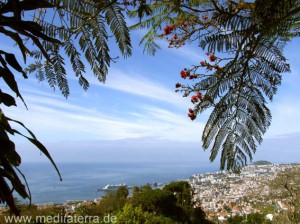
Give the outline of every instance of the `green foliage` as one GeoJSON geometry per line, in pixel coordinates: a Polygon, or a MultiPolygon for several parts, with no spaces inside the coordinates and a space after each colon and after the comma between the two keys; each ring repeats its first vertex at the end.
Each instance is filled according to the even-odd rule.
{"type": "Polygon", "coordinates": [[[247,218],[245,223],[250,224],[259,224],[264,223],[265,219],[264,215],[262,214],[257,213],[253,213],[248,215],[247,214],[247,218]]]}
{"type": "MultiPolygon", "coordinates": [[[[147,184],[141,187],[142,192],[143,191],[152,190],[152,188],[150,184],[147,184]]],[[[136,188],[136,190],[137,190],[137,189],[136,188]]]]}
{"type": "Polygon", "coordinates": [[[213,222],[206,219],[206,215],[205,212],[200,208],[202,207],[185,207],[185,210],[189,218],[188,223],[195,224],[201,223],[204,224],[213,224],[213,222]]]}
{"type": "Polygon", "coordinates": [[[260,160],[260,161],[253,162],[252,165],[258,165],[256,166],[261,165],[269,165],[273,164],[269,162],[264,160],[260,160]]]}
{"type": "Polygon", "coordinates": [[[230,217],[227,219],[227,223],[230,224],[238,224],[242,223],[249,224],[266,224],[273,223],[270,221],[265,219],[265,215],[263,214],[256,213],[252,213],[245,216],[236,216],[230,217]]]}
{"type": "Polygon", "coordinates": [[[150,224],[149,220],[151,215],[148,213],[143,211],[141,207],[135,207],[131,204],[126,204],[122,210],[122,211],[117,214],[117,223],[124,224],[141,224],[148,223],[150,224]]]}
{"type": "Polygon", "coordinates": [[[171,211],[174,207],[176,203],[176,197],[171,192],[158,189],[154,189],[156,190],[147,190],[142,192],[135,198],[133,200],[134,205],[139,206],[141,206],[143,210],[150,212],[155,212],[153,213],[160,214],[169,215],[173,212],[171,211]]]}
{"type": "Polygon", "coordinates": [[[91,206],[85,205],[83,204],[76,208],[75,214],[79,216],[90,216],[99,215],[98,211],[96,209],[95,211],[95,206],[91,206]]]}
{"type": "Polygon", "coordinates": [[[185,181],[180,181],[171,183],[165,186],[162,190],[158,189],[137,190],[132,199],[132,204],[136,207],[141,207],[142,210],[149,213],[162,216],[167,217],[173,220],[173,222],[177,223],[211,223],[205,218],[205,214],[200,207],[195,209],[192,202],[192,191],[190,185],[185,181]]]}
{"type": "MultiPolygon", "coordinates": [[[[179,224],[183,223],[192,224],[196,224],[200,223],[205,224],[213,224],[205,218],[205,214],[200,207],[196,208],[191,204],[187,205],[181,205],[180,198],[178,200],[174,195],[174,188],[177,192],[181,191],[182,187],[188,187],[184,181],[172,183],[165,188],[171,189],[170,191],[165,189],[163,190],[156,189],[156,190],[149,189],[145,190],[139,189],[133,197],[133,198],[118,197],[116,192],[107,193],[99,202],[75,205],[75,213],[68,214],[74,217],[85,216],[99,217],[99,221],[108,216],[112,217],[112,216],[116,217],[116,223],[125,224],[141,223],[158,224],[179,224]]],[[[53,206],[51,207],[39,209],[35,206],[28,207],[28,205],[18,205],[21,209],[23,215],[31,216],[34,218],[38,216],[57,216],[58,214],[62,217],[66,214],[63,208],[53,206]]],[[[4,222],[4,216],[9,215],[8,211],[0,216],[0,223],[4,222]]]]}
{"type": "Polygon", "coordinates": [[[171,192],[175,195],[178,204],[184,206],[191,206],[192,204],[192,189],[188,182],[186,181],[177,181],[179,182],[175,182],[165,185],[163,189],[171,192]]]}
{"type": "Polygon", "coordinates": [[[118,210],[122,209],[122,207],[126,204],[127,200],[126,198],[122,197],[117,197],[116,193],[114,192],[102,197],[102,198],[99,204],[96,206],[98,211],[101,211],[101,215],[104,215],[108,213],[111,213],[118,210]]]}
{"type": "Polygon", "coordinates": [[[70,93],[65,66],[70,63],[74,73],[83,89],[87,89],[89,84],[84,75],[86,69],[84,65],[84,57],[90,66],[93,73],[99,81],[104,82],[111,62],[115,59],[110,55],[108,41],[113,36],[124,58],[131,55],[131,44],[128,30],[120,3],[116,1],[91,1],[81,0],[77,1],[63,0],[34,1],[24,0],[0,0],[0,35],[13,41],[21,52],[25,64],[28,56],[34,61],[27,69],[23,69],[18,60],[13,53],[0,50],[0,78],[5,86],[0,88],[0,141],[1,145],[0,164],[0,203],[6,203],[15,214],[20,214],[14,202],[12,194],[15,190],[22,198],[31,198],[30,191],[25,189],[26,179],[18,168],[21,162],[21,158],[16,149],[13,141],[10,137],[14,135],[20,135],[26,138],[40,150],[51,162],[60,176],[59,172],[53,160],[45,147],[25,125],[6,116],[1,108],[6,107],[16,106],[16,100],[12,94],[3,92],[3,89],[10,89],[15,96],[20,98],[27,107],[15,79],[15,73],[21,73],[23,77],[27,79],[27,73],[35,73],[39,81],[47,80],[51,88],[58,88],[66,98],[70,93]],[[12,123],[27,131],[24,133],[11,127],[12,123]],[[19,177],[25,178],[23,183],[19,177]],[[62,57],[63,53],[68,57],[62,57]]]}
{"type": "Polygon", "coordinates": [[[278,217],[275,217],[275,220],[280,220],[286,223],[300,223],[300,178],[299,173],[300,175],[300,170],[299,166],[294,168],[287,169],[277,174],[275,179],[268,183],[268,186],[270,190],[270,194],[268,195],[271,199],[275,199],[279,200],[283,202],[287,205],[288,211],[282,211],[278,217]]]}
{"type": "MultiPolygon", "coordinates": [[[[65,213],[63,209],[59,207],[54,206],[50,206],[46,208],[39,208],[35,205],[21,204],[19,206],[20,211],[21,209],[22,216],[26,216],[31,217],[32,221],[30,223],[31,223],[35,223],[36,217],[40,217],[43,216],[45,217],[50,216],[54,217],[55,216],[61,216],[61,217],[65,215],[65,213]]],[[[11,215],[11,212],[5,212],[0,214],[0,223],[7,223],[5,220],[5,215],[6,217],[11,215]]],[[[12,224],[13,224],[22,223],[20,221],[12,222],[12,224]]],[[[24,224],[29,223],[24,221],[22,224],[24,224]]],[[[35,224],[45,224],[40,222],[38,223],[35,224]]],[[[57,222],[57,224],[62,224],[61,222],[57,222]]]]}
{"type": "Polygon", "coordinates": [[[241,216],[232,216],[234,217],[230,217],[227,219],[227,223],[230,224],[238,224],[242,223],[245,219],[245,217],[241,216]]]}
{"type": "Polygon", "coordinates": [[[69,89],[66,76],[66,72],[64,68],[65,60],[61,55],[63,53],[68,56],[68,60],[72,67],[74,74],[78,79],[80,85],[86,90],[89,86],[88,82],[84,76],[85,69],[83,57],[89,64],[93,73],[101,83],[105,81],[110,63],[114,59],[109,53],[108,39],[113,36],[123,56],[127,57],[131,55],[131,46],[128,27],[127,28],[120,4],[116,1],[103,1],[99,2],[91,1],[75,1],[63,0],[59,1],[55,0],[49,2],[54,5],[51,9],[54,16],[50,20],[46,18],[49,12],[41,10],[39,15],[36,19],[36,23],[43,27],[45,35],[50,37],[59,39],[59,43],[49,44],[49,40],[43,40],[41,48],[33,52],[33,56],[36,58],[36,62],[30,65],[27,71],[36,73],[37,78],[41,81],[46,79],[51,87],[55,88],[57,86],[66,98],[69,94],[69,89]],[[51,23],[54,19],[56,21],[51,23]]]}
{"type": "Polygon", "coordinates": [[[135,185],[132,189],[132,192],[134,198],[140,191],[140,188],[136,186],[135,185]]]}
{"type": "Polygon", "coordinates": [[[127,197],[129,194],[128,188],[126,186],[122,186],[118,188],[116,192],[116,197],[119,198],[127,198],[127,197]]]}
{"type": "Polygon", "coordinates": [[[139,206],[140,207],[135,207],[131,204],[126,204],[123,208],[117,215],[117,222],[115,223],[124,224],[172,224],[176,223],[172,219],[162,216],[158,216],[154,215],[151,213],[143,211],[143,209],[139,206]]]}
{"type": "Polygon", "coordinates": [[[86,205],[86,204],[81,205],[75,209],[75,214],[78,216],[86,216],[84,215],[91,216],[96,216],[103,217],[107,215],[108,214],[114,213],[114,214],[119,212],[120,211],[121,211],[125,204],[129,202],[129,200],[124,197],[119,197],[116,192],[110,192],[101,198],[99,202],[86,205]]]}
{"type": "MultiPolygon", "coordinates": [[[[189,116],[193,121],[197,115],[208,109],[212,111],[202,134],[203,148],[211,150],[210,161],[214,161],[220,154],[220,169],[237,170],[252,160],[258,144],[262,143],[262,137],[271,123],[271,113],[267,106],[268,102],[272,100],[281,82],[282,74],[289,72],[291,68],[283,54],[283,49],[287,41],[294,37],[299,36],[299,22],[300,1],[275,0],[263,1],[259,0],[253,1],[215,1],[211,0],[199,1],[164,1],[146,1],[153,15],[143,18],[142,22],[132,25],[131,29],[140,29],[147,28],[148,32],[141,41],[148,52],[154,53],[157,46],[155,39],[166,38],[169,42],[169,47],[177,48],[182,46],[186,43],[195,43],[208,53],[209,60],[202,61],[199,65],[181,71],[181,77],[197,81],[193,84],[177,84],[178,90],[183,92],[185,97],[191,94],[195,94],[191,99],[194,104],[194,108],[189,110],[189,116]]],[[[134,11],[129,14],[136,17],[141,15],[138,11],[134,11]]]]}
{"type": "Polygon", "coordinates": [[[31,199],[30,190],[26,191],[26,189],[19,177],[20,176],[25,179],[26,186],[27,184],[25,177],[21,171],[17,168],[21,163],[21,158],[15,149],[15,145],[13,141],[11,141],[8,134],[13,135],[17,134],[22,136],[29,140],[33,144],[50,160],[60,176],[60,174],[55,164],[47,150],[36,138],[35,135],[20,122],[9,118],[5,116],[0,108],[0,139],[1,143],[0,166],[0,185],[1,189],[0,194],[0,202],[8,205],[15,214],[19,214],[19,211],[15,204],[14,197],[13,199],[12,191],[16,191],[21,197],[31,199]],[[23,134],[17,130],[13,129],[10,125],[9,122],[18,124],[22,127],[28,132],[29,136],[23,134]],[[7,179],[9,181],[13,188],[7,183],[7,179]]]}

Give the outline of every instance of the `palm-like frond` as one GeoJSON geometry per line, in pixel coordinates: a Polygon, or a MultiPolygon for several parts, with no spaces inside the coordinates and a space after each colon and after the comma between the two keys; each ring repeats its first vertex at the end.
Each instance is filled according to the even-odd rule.
{"type": "MultiPolygon", "coordinates": [[[[127,57],[131,55],[131,42],[128,28],[126,24],[122,9],[117,1],[101,1],[99,2],[82,0],[78,1],[62,0],[49,0],[49,3],[53,5],[53,20],[46,12],[41,14],[37,19],[37,23],[43,27],[43,32],[46,36],[60,40],[62,44],[60,44],[58,49],[52,43],[46,40],[42,42],[43,49],[39,48],[45,57],[39,57],[39,63],[47,66],[43,68],[43,72],[49,74],[54,74],[50,72],[50,67],[55,70],[58,66],[56,62],[51,61],[51,55],[56,54],[57,49],[60,55],[63,51],[68,57],[68,62],[62,57],[60,63],[70,63],[74,73],[78,80],[80,85],[86,90],[90,85],[85,77],[85,62],[82,57],[83,56],[91,67],[92,71],[99,81],[104,82],[106,78],[110,64],[114,57],[110,55],[109,47],[110,32],[114,38],[123,56],[127,57]],[[44,62],[45,58],[50,63],[44,62]]],[[[55,82],[49,77],[47,79],[51,88],[57,85],[65,97],[69,94],[68,84],[65,79],[67,75],[66,71],[60,69],[59,73],[55,74],[55,82]]],[[[42,74],[40,68],[39,73],[38,78],[42,74]]]]}
{"type": "Polygon", "coordinates": [[[187,95],[197,91],[202,95],[195,104],[194,113],[200,113],[213,106],[212,111],[203,132],[202,140],[204,149],[211,149],[210,161],[214,161],[220,154],[221,169],[237,169],[251,161],[258,145],[262,142],[264,135],[271,123],[271,114],[267,106],[268,102],[272,100],[281,82],[282,75],[291,70],[283,54],[283,49],[287,41],[299,31],[299,25],[300,7],[300,1],[295,1],[258,0],[253,2],[239,1],[188,1],[170,4],[164,8],[158,7],[156,0],[151,7],[154,15],[133,26],[134,29],[141,28],[151,29],[142,40],[147,48],[152,49],[156,37],[160,37],[159,33],[162,26],[171,25],[176,26],[176,34],[187,41],[197,41],[202,49],[212,54],[221,54],[214,63],[203,61],[201,66],[193,66],[188,73],[197,75],[198,81],[192,85],[186,85],[181,89],[187,95]],[[187,23],[186,27],[177,26],[178,17],[187,23]],[[198,72],[202,67],[207,67],[206,73],[198,72]]]}
{"type": "MultiPolygon", "coordinates": [[[[19,90],[15,76],[11,69],[22,74],[27,79],[26,73],[35,73],[36,78],[40,81],[48,80],[50,87],[59,89],[66,98],[70,93],[67,76],[71,71],[67,71],[66,66],[70,65],[81,86],[86,89],[90,86],[85,76],[85,64],[89,63],[94,74],[101,82],[105,81],[110,63],[113,59],[109,51],[109,39],[113,35],[123,57],[131,56],[131,44],[129,34],[129,30],[126,25],[122,10],[117,1],[107,0],[103,1],[83,0],[76,1],[66,0],[51,0],[25,1],[0,1],[0,33],[15,41],[21,52],[25,63],[28,55],[35,61],[23,70],[14,54],[0,50],[0,77],[9,88],[25,103],[19,90]],[[27,11],[35,10],[34,15],[27,15],[27,11]],[[33,21],[26,20],[32,16],[33,21]],[[61,55],[67,55],[66,59],[61,55]]],[[[19,211],[15,204],[13,192],[17,192],[22,197],[31,199],[29,188],[24,187],[27,183],[25,177],[18,168],[21,162],[21,158],[16,149],[14,142],[10,139],[11,135],[20,135],[28,140],[38,148],[51,162],[60,176],[59,172],[47,149],[36,139],[35,135],[20,122],[6,117],[0,108],[0,140],[1,144],[0,163],[0,202],[8,205],[13,213],[18,215],[19,211]],[[11,127],[9,123],[15,123],[28,132],[25,134],[11,127]],[[24,178],[23,182],[20,177],[24,178]]],[[[0,105],[11,106],[16,106],[16,101],[13,96],[4,92],[0,89],[0,105]]]]}

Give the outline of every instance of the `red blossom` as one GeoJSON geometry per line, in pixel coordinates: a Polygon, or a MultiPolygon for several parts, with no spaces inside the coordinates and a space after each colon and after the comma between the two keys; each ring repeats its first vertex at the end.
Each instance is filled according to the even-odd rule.
{"type": "Polygon", "coordinates": [[[195,75],[190,75],[189,79],[193,79],[198,78],[198,75],[194,74],[195,75]]]}
{"type": "Polygon", "coordinates": [[[167,25],[164,29],[164,35],[168,35],[174,30],[174,26],[167,25]]]}
{"type": "Polygon", "coordinates": [[[195,95],[200,99],[202,98],[202,96],[200,92],[199,92],[195,95]]]}
{"type": "Polygon", "coordinates": [[[200,92],[197,93],[197,94],[191,97],[191,102],[194,104],[200,101],[198,100],[201,100],[202,98],[202,96],[200,92]]]}
{"type": "Polygon", "coordinates": [[[218,58],[216,56],[212,54],[212,56],[211,54],[209,58],[211,62],[213,62],[218,58]]]}
{"type": "Polygon", "coordinates": [[[202,15],[202,19],[205,20],[209,19],[208,18],[208,16],[206,15],[202,15]]]}
{"type": "Polygon", "coordinates": [[[195,95],[191,97],[191,101],[193,104],[198,102],[199,98],[195,95]]]}
{"type": "Polygon", "coordinates": [[[180,82],[179,84],[178,82],[176,85],[176,88],[180,88],[181,86],[180,82]]]}
{"type": "Polygon", "coordinates": [[[186,79],[188,75],[183,69],[180,73],[182,78],[185,79],[186,79]]]}
{"type": "Polygon", "coordinates": [[[196,116],[194,113],[189,113],[188,116],[188,118],[189,116],[191,120],[193,120],[197,117],[196,116]]]}

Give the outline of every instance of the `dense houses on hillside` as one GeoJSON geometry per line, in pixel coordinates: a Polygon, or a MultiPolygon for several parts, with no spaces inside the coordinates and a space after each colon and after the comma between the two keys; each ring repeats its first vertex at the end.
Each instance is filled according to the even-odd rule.
{"type": "MultiPolygon", "coordinates": [[[[251,165],[243,168],[239,174],[237,174],[230,172],[221,171],[216,173],[196,174],[192,175],[189,181],[194,190],[194,196],[195,206],[201,206],[204,211],[206,212],[208,217],[212,219],[225,220],[228,216],[245,215],[252,213],[261,212],[255,205],[259,204],[264,206],[274,208],[274,210],[286,210],[287,206],[285,203],[279,200],[275,201],[267,200],[263,197],[255,197],[255,195],[268,195],[269,191],[266,183],[275,178],[278,173],[288,168],[292,168],[300,165],[278,165],[273,164],[269,165],[251,165]]],[[[272,214],[268,214],[267,218],[272,219],[272,214]]]]}
{"type": "MultiPolygon", "coordinates": [[[[217,220],[221,222],[225,220],[229,217],[239,215],[244,216],[253,213],[264,213],[267,219],[272,220],[274,215],[277,211],[287,211],[289,208],[287,201],[280,199],[268,198],[269,192],[268,183],[276,177],[278,173],[291,168],[300,168],[300,164],[295,164],[279,165],[271,164],[269,165],[251,165],[243,168],[239,174],[235,173],[222,171],[214,173],[198,174],[191,175],[189,182],[194,191],[193,198],[196,206],[201,206],[207,215],[208,218],[212,220],[217,220]]],[[[62,204],[44,203],[46,204],[37,204],[37,209],[43,209],[55,207],[62,209],[67,214],[73,214],[77,208],[82,205],[89,205],[100,202],[95,199],[95,201],[67,201],[62,204]]],[[[0,214],[8,208],[6,207],[0,207],[0,214]]]]}

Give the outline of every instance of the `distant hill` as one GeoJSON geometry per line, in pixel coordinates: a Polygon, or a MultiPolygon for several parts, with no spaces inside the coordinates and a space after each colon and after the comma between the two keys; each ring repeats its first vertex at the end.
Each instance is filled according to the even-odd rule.
{"type": "Polygon", "coordinates": [[[263,160],[258,160],[260,161],[253,162],[252,165],[269,165],[273,163],[263,160]]]}

